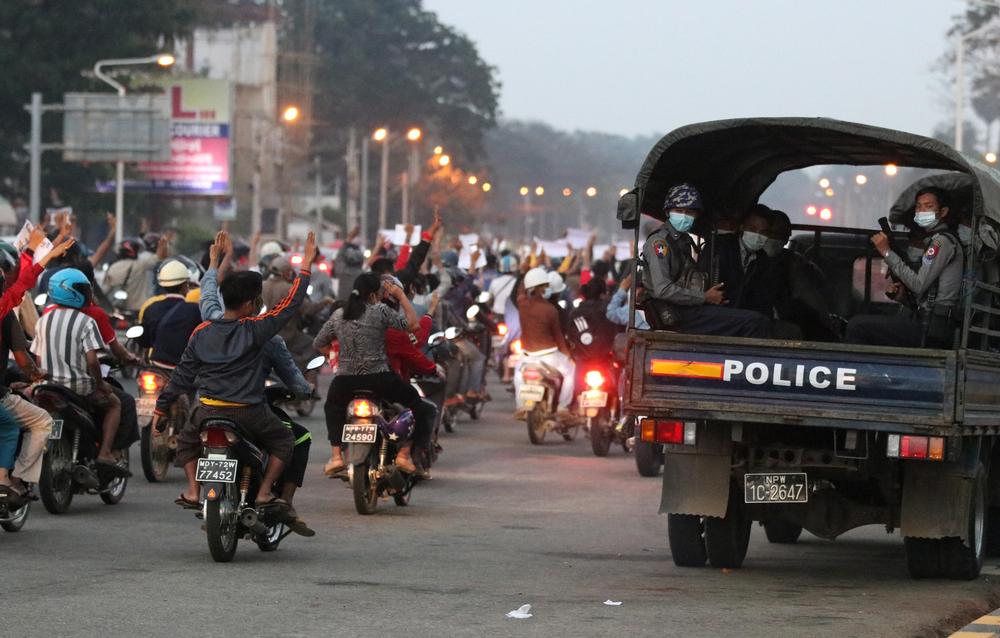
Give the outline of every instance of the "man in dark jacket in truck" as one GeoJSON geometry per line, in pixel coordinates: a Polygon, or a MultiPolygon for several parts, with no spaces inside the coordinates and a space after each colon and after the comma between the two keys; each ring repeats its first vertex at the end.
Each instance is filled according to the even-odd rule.
{"type": "Polygon", "coordinates": [[[691,184],[679,184],[669,189],[664,204],[667,219],[661,227],[650,234],[643,247],[643,284],[648,294],[646,316],[654,327],[688,333],[726,336],[769,337],[769,319],[760,313],[726,306],[724,284],[718,284],[704,291],[705,274],[696,260],[697,248],[688,232],[703,209],[700,193],[691,184]]]}

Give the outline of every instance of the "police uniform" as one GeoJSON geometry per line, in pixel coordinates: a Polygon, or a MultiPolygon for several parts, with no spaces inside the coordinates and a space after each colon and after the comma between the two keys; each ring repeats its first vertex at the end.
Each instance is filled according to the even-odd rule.
{"type": "Polygon", "coordinates": [[[646,315],[655,314],[662,327],[671,327],[686,333],[726,336],[769,337],[769,321],[765,316],[757,312],[706,303],[704,288],[705,277],[694,258],[695,249],[690,234],[678,231],[668,222],[649,235],[643,247],[643,284],[649,297],[650,311],[646,315]]]}
{"type": "Polygon", "coordinates": [[[847,341],[851,343],[908,347],[918,347],[925,344],[936,347],[951,347],[955,329],[959,319],[958,314],[964,269],[965,257],[960,241],[945,225],[939,224],[932,232],[932,236],[916,270],[893,251],[889,251],[885,261],[891,273],[917,298],[917,312],[894,316],[874,315],[861,315],[851,318],[847,328],[847,341]]]}

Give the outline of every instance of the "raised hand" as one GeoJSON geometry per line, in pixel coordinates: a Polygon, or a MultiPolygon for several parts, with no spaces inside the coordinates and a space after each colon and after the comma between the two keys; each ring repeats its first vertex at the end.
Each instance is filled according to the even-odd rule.
{"type": "Polygon", "coordinates": [[[29,236],[27,248],[33,251],[37,249],[47,238],[44,229],[40,226],[35,226],[29,236]]]}
{"type": "Polygon", "coordinates": [[[303,251],[303,260],[301,266],[302,271],[309,271],[316,256],[316,239],[314,231],[310,231],[308,234],[303,251]]]}
{"type": "Polygon", "coordinates": [[[54,259],[56,259],[66,254],[66,253],[76,242],[75,238],[71,237],[56,246],[38,262],[43,269],[54,259]]]}

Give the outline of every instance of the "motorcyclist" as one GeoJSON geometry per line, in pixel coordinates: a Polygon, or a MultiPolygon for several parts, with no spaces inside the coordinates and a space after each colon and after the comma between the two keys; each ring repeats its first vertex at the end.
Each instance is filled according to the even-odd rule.
{"type": "Polygon", "coordinates": [[[36,337],[30,349],[40,360],[42,368],[49,371],[51,383],[60,385],[85,398],[88,404],[96,408],[95,413],[100,417],[102,434],[100,447],[96,460],[98,464],[120,469],[118,456],[112,452],[121,421],[122,405],[118,396],[102,374],[98,356],[104,345],[97,322],[81,311],[92,299],[93,290],[85,275],[77,269],[64,269],[53,275],[49,282],[48,299],[55,305],[39,319],[36,337]]]}
{"type": "Polygon", "coordinates": [[[123,309],[137,313],[148,298],[153,297],[154,289],[153,274],[158,263],[167,257],[169,248],[167,237],[158,237],[154,252],[146,250],[147,246],[143,241],[135,238],[127,238],[119,245],[118,258],[107,270],[103,283],[104,291],[112,299],[114,290],[123,290],[128,294],[123,303],[123,309]]]}
{"type": "Polygon", "coordinates": [[[517,279],[517,258],[510,254],[501,256],[499,263],[499,274],[492,281],[488,289],[492,299],[492,309],[494,314],[499,320],[503,318],[508,300],[511,296],[517,279]]]}
{"type": "MultiPolygon", "coordinates": [[[[328,298],[316,303],[305,299],[294,316],[278,333],[295,359],[301,370],[316,353],[312,345],[312,338],[302,330],[318,314],[334,302],[328,298]]],[[[273,258],[269,266],[268,275],[263,284],[263,298],[265,307],[269,309],[277,306],[287,295],[295,279],[295,272],[289,260],[281,255],[273,258]]]]}
{"type": "Polygon", "coordinates": [[[188,481],[187,488],[174,502],[185,508],[200,508],[196,466],[201,449],[200,424],[211,417],[234,420],[270,455],[255,501],[258,506],[272,504],[286,506],[291,520],[298,516],[284,498],[272,496],[272,490],[293,455],[294,438],[291,432],[267,406],[264,395],[265,378],[263,364],[263,348],[296,313],[306,295],[315,245],[315,236],[310,231],[301,270],[291,286],[287,297],[264,314],[259,314],[263,304],[261,275],[251,272],[238,272],[226,277],[219,288],[226,307],[223,318],[204,323],[193,334],[167,386],[159,395],[152,425],[155,429],[169,407],[179,396],[198,389],[201,402],[177,439],[176,463],[184,468],[188,481]]]}
{"type": "MultiPolygon", "coordinates": [[[[41,469],[41,461],[53,420],[46,412],[21,399],[3,386],[0,390],[5,394],[0,402],[0,498],[18,508],[26,493],[25,483],[34,483],[38,481],[41,469]],[[19,432],[22,428],[27,432],[18,455],[19,432]]],[[[18,326],[7,321],[13,308],[19,305],[26,292],[34,286],[39,276],[50,260],[60,257],[74,243],[72,239],[56,247],[37,264],[33,264],[34,250],[45,240],[45,234],[37,228],[30,236],[26,250],[19,255],[19,267],[16,279],[4,282],[4,291],[0,298],[0,315],[3,319],[2,343],[3,349],[9,349],[15,342],[13,332],[18,326]]],[[[7,358],[6,353],[0,352],[5,365],[7,358]]],[[[7,270],[13,271],[13,266],[8,266],[7,270]]],[[[35,368],[35,376],[40,375],[35,368]]]]}
{"type": "MultiPolygon", "coordinates": [[[[324,407],[332,456],[323,471],[331,475],[346,467],[341,450],[343,427],[349,402],[357,391],[368,390],[386,400],[401,404],[413,410],[416,422],[413,438],[422,441],[433,427],[433,411],[421,399],[415,389],[391,370],[385,348],[385,332],[389,327],[412,332],[419,328],[419,320],[403,289],[373,273],[366,273],[358,277],[353,284],[351,298],[346,307],[336,311],[314,340],[314,347],[322,352],[328,352],[334,339],[339,341],[339,369],[331,384],[324,407]],[[381,301],[388,295],[399,303],[405,318],[381,301]]],[[[396,457],[396,465],[402,472],[415,473],[417,469],[411,458],[412,439],[402,444],[396,457]]]]}
{"type": "Polygon", "coordinates": [[[172,259],[163,263],[157,274],[157,282],[163,290],[162,294],[154,296],[147,300],[139,310],[138,319],[144,330],[143,335],[139,339],[139,343],[146,348],[152,347],[157,337],[159,323],[175,306],[186,303],[186,296],[191,288],[188,268],[180,260],[172,259]]]}
{"type": "MultiPolygon", "coordinates": [[[[228,232],[223,231],[217,234],[216,240],[210,247],[208,268],[201,280],[201,296],[197,306],[200,311],[200,320],[209,321],[221,319],[226,311],[219,294],[218,280],[226,269],[223,256],[232,253],[228,232]]],[[[306,380],[280,336],[274,335],[263,347],[263,371],[266,376],[273,372],[285,387],[299,397],[306,397],[313,393],[314,387],[306,380]]],[[[296,491],[303,484],[312,438],[308,430],[289,418],[282,412],[277,412],[278,416],[292,432],[294,439],[293,453],[282,477],[281,497],[292,507],[296,491]]],[[[302,518],[297,516],[288,521],[290,528],[302,535],[311,536],[314,532],[308,528],[302,518]]],[[[172,312],[178,312],[181,306],[177,306],[172,312]]],[[[154,355],[158,349],[154,345],[154,355]]]]}
{"type": "Polygon", "coordinates": [[[544,268],[536,267],[528,272],[523,279],[524,291],[518,296],[518,301],[524,357],[514,375],[515,396],[519,396],[523,378],[522,372],[525,364],[529,362],[542,362],[552,366],[560,372],[563,378],[558,403],[560,416],[568,416],[570,406],[574,395],[575,368],[569,347],[565,340],[557,309],[554,305],[545,299],[543,295],[549,284],[549,278],[544,268]]]}

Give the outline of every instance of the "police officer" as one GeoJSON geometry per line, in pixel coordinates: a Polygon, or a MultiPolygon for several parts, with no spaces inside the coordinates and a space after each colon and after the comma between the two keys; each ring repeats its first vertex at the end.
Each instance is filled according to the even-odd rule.
{"type": "Polygon", "coordinates": [[[667,221],[647,238],[643,248],[643,283],[649,297],[647,303],[650,310],[645,313],[655,327],[676,329],[686,333],[728,336],[769,337],[769,320],[762,314],[748,310],[727,307],[722,282],[705,291],[706,274],[700,269],[695,257],[697,250],[688,232],[703,209],[700,194],[694,186],[684,183],[669,188],[663,208],[667,215],[667,221]]]}
{"type": "Polygon", "coordinates": [[[852,318],[847,326],[847,341],[851,343],[913,347],[928,345],[936,347],[950,347],[954,336],[964,268],[964,255],[959,238],[951,228],[952,222],[947,194],[943,189],[928,187],[917,192],[914,220],[916,224],[928,231],[929,241],[917,271],[891,249],[888,237],[882,233],[875,234],[871,240],[893,274],[917,301],[917,312],[891,316],[873,315],[859,315],[852,318]]]}

